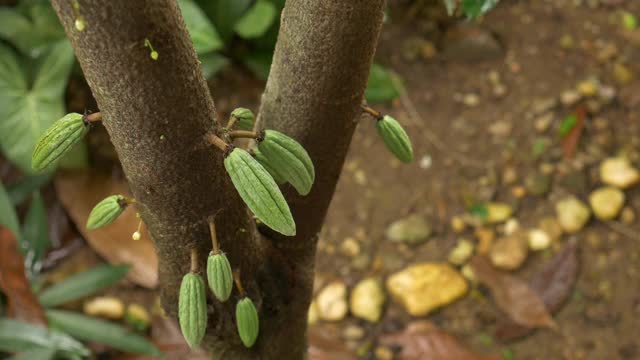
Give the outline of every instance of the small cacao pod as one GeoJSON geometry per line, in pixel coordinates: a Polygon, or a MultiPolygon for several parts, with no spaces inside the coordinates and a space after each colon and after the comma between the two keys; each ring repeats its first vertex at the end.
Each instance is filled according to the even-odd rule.
{"type": "Polygon", "coordinates": [[[306,150],[295,140],[275,130],[266,130],[264,133],[264,138],[259,142],[258,147],[259,151],[267,158],[270,165],[278,175],[291,184],[300,195],[307,195],[310,191],[315,179],[315,173],[314,166],[306,150]]]}
{"type": "Polygon", "coordinates": [[[296,232],[296,226],[289,207],[280,190],[272,177],[263,166],[246,151],[235,147],[226,157],[224,161],[225,168],[230,176],[233,183],[240,196],[249,208],[259,220],[272,229],[286,236],[293,236],[296,232]]]}
{"type": "Polygon", "coordinates": [[[198,346],[205,334],[207,325],[207,309],[205,289],[205,285],[202,277],[194,273],[188,273],[183,277],[179,294],[179,321],[182,333],[190,347],[198,346]]]}
{"type": "Polygon", "coordinates": [[[226,301],[229,297],[233,288],[233,278],[232,269],[228,259],[224,253],[215,254],[211,252],[207,261],[207,279],[210,288],[217,299],[222,302],[226,301]]]}
{"type": "Polygon", "coordinates": [[[413,151],[411,142],[406,132],[402,127],[399,122],[390,116],[386,115],[381,119],[377,121],[376,125],[379,136],[381,136],[386,146],[397,158],[403,162],[408,163],[413,160],[413,151]]]}
{"type": "Polygon", "coordinates": [[[236,118],[237,120],[235,124],[236,127],[243,130],[251,130],[253,129],[255,117],[253,112],[246,108],[237,108],[232,111],[231,116],[236,118]]]}
{"type": "Polygon", "coordinates": [[[278,185],[283,185],[287,181],[279,174],[277,172],[269,162],[269,161],[260,151],[257,147],[253,149],[255,155],[255,159],[265,168],[273,178],[278,185]]]}
{"type": "Polygon", "coordinates": [[[126,198],[121,195],[111,195],[99,202],[92,210],[89,215],[86,226],[88,230],[93,230],[110,224],[124,211],[127,205],[126,198]]]}
{"type": "Polygon", "coordinates": [[[236,318],[238,333],[244,345],[248,348],[253,346],[259,334],[259,319],[257,311],[252,301],[249,297],[244,297],[237,303],[236,310],[236,318]]]}
{"type": "Polygon", "coordinates": [[[37,171],[42,171],[48,167],[57,160],[73,148],[73,146],[81,140],[88,131],[89,127],[83,120],[83,115],[76,113],[69,113],[52,124],[40,138],[37,143],[32,154],[32,168],[37,171]]]}

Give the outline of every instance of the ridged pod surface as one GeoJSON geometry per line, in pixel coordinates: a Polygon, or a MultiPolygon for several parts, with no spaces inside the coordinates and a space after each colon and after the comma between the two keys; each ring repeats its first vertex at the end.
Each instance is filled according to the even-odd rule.
{"type": "Polygon", "coordinates": [[[198,275],[194,273],[188,273],[183,278],[180,289],[179,296],[179,321],[182,333],[190,347],[198,346],[205,334],[207,325],[207,307],[204,280],[198,275]]]}
{"type": "Polygon", "coordinates": [[[275,130],[266,130],[263,140],[259,142],[258,147],[259,151],[268,159],[268,162],[277,174],[292,185],[300,195],[307,195],[310,191],[315,179],[315,172],[313,164],[306,150],[295,140],[275,130]]]}
{"type": "Polygon", "coordinates": [[[32,168],[37,171],[42,171],[51,165],[57,160],[73,148],[73,146],[81,140],[88,131],[89,126],[84,123],[83,119],[83,115],[76,113],[69,113],[57,121],[41,136],[36,145],[32,154],[32,168]]]}
{"type": "Polygon", "coordinates": [[[277,172],[269,162],[265,155],[257,148],[257,147],[253,149],[255,155],[254,157],[269,173],[273,178],[278,185],[286,184],[284,183],[288,182],[279,174],[277,172]]]}
{"type": "Polygon", "coordinates": [[[93,230],[110,224],[124,211],[127,205],[125,197],[121,195],[111,195],[96,204],[89,215],[86,226],[88,230],[93,230]]]}
{"type": "Polygon", "coordinates": [[[239,129],[246,130],[252,130],[254,125],[255,116],[253,112],[249,109],[245,108],[235,108],[231,114],[232,117],[236,117],[237,121],[235,126],[239,129]]]}
{"type": "Polygon", "coordinates": [[[233,288],[233,278],[232,269],[227,257],[224,253],[215,254],[212,252],[209,256],[207,262],[207,278],[210,289],[219,301],[224,302],[229,298],[233,288]]]}
{"type": "Polygon", "coordinates": [[[243,297],[237,304],[236,309],[236,318],[238,333],[244,345],[248,348],[253,346],[259,334],[259,319],[257,311],[251,299],[247,297],[243,297]]]}
{"type": "Polygon", "coordinates": [[[235,147],[227,156],[224,161],[225,168],[230,176],[233,183],[240,196],[249,208],[259,220],[272,229],[286,236],[293,236],[296,232],[296,227],[289,207],[275,181],[265,168],[246,151],[235,147]]]}
{"type": "Polygon", "coordinates": [[[402,162],[409,163],[413,160],[413,151],[411,141],[406,132],[402,127],[399,122],[390,116],[386,115],[381,119],[377,121],[376,126],[379,134],[388,149],[402,162]]]}

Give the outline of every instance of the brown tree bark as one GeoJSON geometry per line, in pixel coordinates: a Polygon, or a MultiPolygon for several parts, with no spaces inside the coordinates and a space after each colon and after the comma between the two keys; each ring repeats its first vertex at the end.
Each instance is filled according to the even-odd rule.
{"type": "Polygon", "coordinates": [[[272,72],[264,99],[262,114],[263,123],[297,138],[310,152],[316,166],[317,179],[309,198],[289,197],[299,231],[295,238],[263,237],[258,233],[251,216],[235,191],[224,169],[221,152],[204,141],[204,135],[216,129],[215,109],[178,7],[175,0],[140,0],[80,1],[80,12],[86,21],[86,29],[80,33],[74,28],[75,14],[70,0],[52,0],[103,115],[103,122],[114,144],[140,211],[158,250],[162,301],[168,313],[175,317],[177,310],[177,294],[182,276],[190,270],[190,249],[195,246],[199,249],[201,270],[211,247],[206,218],[217,213],[218,240],[233,266],[240,269],[245,289],[259,308],[261,325],[259,340],[252,349],[244,349],[236,332],[234,314],[237,292],[224,304],[210,299],[209,326],[203,345],[217,359],[302,359],[306,353],[306,317],[312,289],[313,257],[316,239],[337,180],[354,128],[382,18],[383,0],[289,0],[286,5],[272,72]],[[152,60],[143,42],[148,38],[160,55],[156,61],[152,60]]]}

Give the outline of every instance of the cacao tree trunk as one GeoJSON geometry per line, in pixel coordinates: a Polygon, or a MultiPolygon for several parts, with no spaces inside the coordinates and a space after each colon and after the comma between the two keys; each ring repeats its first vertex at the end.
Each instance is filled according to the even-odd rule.
{"type": "Polygon", "coordinates": [[[74,28],[75,15],[71,0],[52,0],[103,116],[103,122],[114,144],[142,217],[154,241],[159,257],[161,297],[167,313],[175,317],[177,313],[177,296],[181,277],[189,271],[191,247],[198,248],[202,270],[211,247],[206,218],[215,214],[219,240],[233,267],[240,270],[245,289],[259,309],[261,325],[259,339],[252,349],[244,349],[236,332],[234,315],[237,292],[224,304],[210,299],[208,330],[203,345],[217,359],[303,359],[306,355],[306,317],[312,291],[315,244],[357,121],[368,72],[382,21],[384,0],[289,0],[285,8],[272,70],[265,93],[260,117],[263,125],[280,130],[297,139],[308,149],[316,167],[316,183],[310,195],[304,199],[287,192],[298,230],[296,237],[284,238],[267,231],[262,235],[230,182],[223,165],[222,153],[205,142],[204,135],[216,128],[215,109],[176,1],[172,0],[80,0],[80,14],[85,18],[86,28],[81,33],[74,28]],[[144,44],[147,38],[158,53],[158,60],[153,60],[144,44]]]}

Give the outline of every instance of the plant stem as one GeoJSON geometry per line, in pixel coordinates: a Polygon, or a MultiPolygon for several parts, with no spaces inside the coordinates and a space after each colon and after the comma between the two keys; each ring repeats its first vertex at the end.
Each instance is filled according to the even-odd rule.
{"type": "Polygon", "coordinates": [[[372,116],[377,120],[382,120],[383,116],[384,115],[380,112],[366,105],[362,104],[362,107],[361,105],[363,112],[364,112],[371,115],[372,116]]]}
{"type": "Polygon", "coordinates": [[[215,223],[215,219],[212,217],[209,221],[209,227],[212,243],[213,251],[216,255],[220,253],[219,246],[217,238],[215,223]]]}
{"type": "Polygon", "coordinates": [[[226,129],[231,130],[233,126],[234,126],[238,119],[239,118],[235,116],[231,116],[226,126],[225,127],[226,129]]]}
{"type": "Polygon", "coordinates": [[[198,271],[198,252],[196,247],[192,247],[191,250],[191,267],[190,269],[192,273],[194,273],[198,271]]]}
{"type": "Polygon", "coordinates": [[[229,135],[231,139],[242,138],[249,138],[256,139],[261,135],[257,132],[244,130],[234,130],[229,133],[229,135]]]}
{"type": "Polygon", "coordinates": [[[90,123],[94,122],[98,122],[102,120],[102,115],[100,112],[96,112],[84,116],[84,119],[85,121],[90,123]]]}
{"type": "Polygon", "coordinates": [[[215,146],[224,152],[226,152],[229,146],[226,142],[219,137],[211,133],[209,133],[205,135],[206,140],[211,144],[215,146]]]}
{"type": "Polygon", "coordinates": [[[243,297],[245,296],[245,292],[241,282],[240,276],[240,272],[239,270],[235,270],[233,274],[234,279],[236,286],[238,289],[240,293],[241,297],[243,297]]]}

